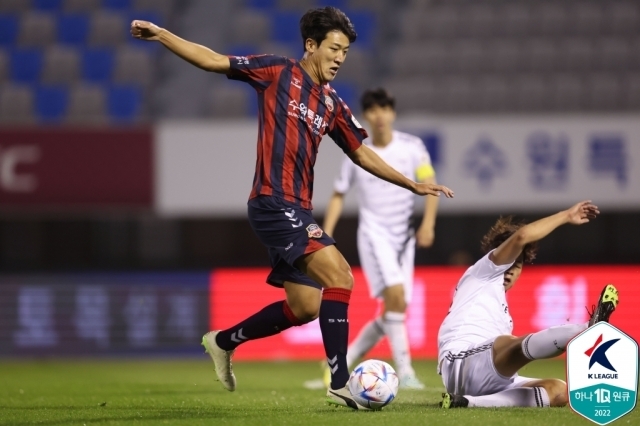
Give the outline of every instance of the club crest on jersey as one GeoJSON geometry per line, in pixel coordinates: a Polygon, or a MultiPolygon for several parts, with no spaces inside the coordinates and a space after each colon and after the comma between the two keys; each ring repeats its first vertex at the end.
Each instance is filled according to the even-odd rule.
{"type": "Polygon", "coordinates": [[[333,100],[328,96],[325,96],[324,102],[327,108],[330,112],[333,112],[334,108],[333,100]]]}
{"type": "Polygon", "coordinates": [[[309,238],[321,238],[323,234],[323,230],[316,224],[314,223],[315,224],[310,224],[306,229],[308,233],[309,238]]]}

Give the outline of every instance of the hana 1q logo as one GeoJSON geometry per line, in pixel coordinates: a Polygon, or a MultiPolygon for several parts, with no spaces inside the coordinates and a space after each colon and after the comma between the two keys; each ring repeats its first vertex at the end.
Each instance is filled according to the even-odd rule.
{"type": "Polygon", "coordinates": [[[606,322],[600,322],[582,332],[569,342],[567,349],[567,380],[570,406],[574,411],[597,424],[605,425],[618,419],[633,410],[636,406],[638,382],[638,344],[630,337],[620,330],[606,322]]]}

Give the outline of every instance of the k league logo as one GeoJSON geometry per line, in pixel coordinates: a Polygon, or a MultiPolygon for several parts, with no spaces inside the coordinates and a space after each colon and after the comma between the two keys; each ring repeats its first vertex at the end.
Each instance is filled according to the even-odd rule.
{"type": "Polygon", "coordinates": [[[584,331],[573,339],[567,347],[567,380],[570,406],[574,411],[597,424],[604,425],[614,421],[633,410],[636,404],[638,381],[638,345],[633,339],[609,323],[601,322],[584,331]]]}

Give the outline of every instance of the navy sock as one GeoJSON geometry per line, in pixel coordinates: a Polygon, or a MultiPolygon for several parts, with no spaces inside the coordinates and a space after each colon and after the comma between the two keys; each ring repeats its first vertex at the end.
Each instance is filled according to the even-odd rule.
{"type": "Polygon", "coordinates": [[[348,307],[351,290],[336,288],[330,288],[323,291],[319,320],[328,365],[331,371],[331,389],[339,389],[345,386],[350,374],[348,368],[346,358],[348,342],[348,333],[349,329],[348,316],[348,307]]]}
{"type": "Polygon", "coordinates": [[[251,340],[259,339],[277,334],[293,326],[302,325],[302,322],[296,318],[286,301],[279,301],[267,306],[260,311],[234,326],[220,332],[216,337],[217,344],[224,350],[233,350],[242,343],[251,340]]]}

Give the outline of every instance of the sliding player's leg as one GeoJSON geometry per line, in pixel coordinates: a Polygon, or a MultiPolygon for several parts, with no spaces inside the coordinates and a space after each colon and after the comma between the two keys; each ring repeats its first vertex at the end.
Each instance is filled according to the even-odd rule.
{"type": "Polygon", "coordinates": [[[562,380],[553,378],[551,379],[531,379],[520,376],[517,378],[526,380],[526,382],[490,395],[474,396],[466,395],[462,396],[447,393],[443,395],[443,400],[440,405],[444,408],[489,407],[564,407],[567,403],[567,384],[562,380]]]}

